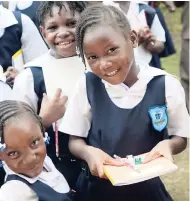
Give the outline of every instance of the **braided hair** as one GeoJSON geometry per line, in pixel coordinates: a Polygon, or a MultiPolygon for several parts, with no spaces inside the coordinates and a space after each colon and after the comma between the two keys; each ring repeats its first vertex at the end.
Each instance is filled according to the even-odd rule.
{"type": "Polygon", "coordinates": [[[4,127],[6,123],[10,120],[14,118],[19,117],[23,115],[28,115],[32,117],[39,125],[42,133],[44,134],[44,130],[45,131],[43,126],[41,117],[38,116],[30,106],[23,102],[12,100],[6,100],[1,102],[0,103],[0,136],[1,140],[0,143],[4,143],[4,127]]]}
{"type": "Polygon", "coordinates": [[[96,5],[88,6],[82,13],[77,23],[76,30],[76,34],[77,48],[79,52],[80,57],[81,57],[84,64],[85,64],[85,61],[83,49],[83,42],[84,36],[88,28],[97,27],[101,26],[102,25],[108,25],[124,34],[124,36],[128,35],[129,34],[131,30],[130,25],[126,17],[123,12],[112,6],[106,6],[102,4],[98,4],[96,5]]]}
{"type": "Polygon", "coordinates": [[[66,7],[65,4],[67,4],[71,12],[73,12],[73,16],[75,14],[75,10],[76,11],[80,13],[85,9],[88,4],[87,2],[83,1],[42,1],[37,11],[37,14],[40,25],[44,26],[44,21],[47,15],[50,15],[48,16],[52,17],[52,8],[55,6],[59,7],[59,15],[63,7],[66,11],[66,7]]]}

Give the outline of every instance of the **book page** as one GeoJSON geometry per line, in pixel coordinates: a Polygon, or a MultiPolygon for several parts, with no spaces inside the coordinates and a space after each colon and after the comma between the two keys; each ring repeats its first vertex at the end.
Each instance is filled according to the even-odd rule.
{"type": "Polygon", "coordinates": [[[21,49],[15,53],[12,57],[12,66],[16,68],[16,69],[20,71],[24,69],[24,63],[22,51],[21,49]]]}
{"type": "Polygon", "coordinates": [[[127,166],[118,167],[106,165],[104,167],[104,171],[106,175],[113,185],[118,186],[127,185],[137,183],[160,176],[164,174],[170,173],[177,170],[178,168],[176,165],[167,159],[163,157],[161,157],[156,159],[145,164],[143,164],[135,165],[135,168],[137,171],[127,166]]]}
{"type": "Polygon", "coordinates": [[[47,93],[47,94],[51,99],[55,94],[55,92],[57,88],[61,88],[63,92],[64,95],[68,96],[69,99],[71,96],[77,82],[82,75],[84,75],[85,69],[85,67],[81,60],[80,60],[77,55],[76,57],[64,58],[63,59],[49,60],[47,64],[42,68],[43,70],[44,77],[47,93]]]}

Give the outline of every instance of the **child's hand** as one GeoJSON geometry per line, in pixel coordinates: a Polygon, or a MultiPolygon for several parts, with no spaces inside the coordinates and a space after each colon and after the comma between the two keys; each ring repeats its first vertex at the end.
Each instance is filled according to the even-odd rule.
{"type": "Polygon", "coordinates": [[[170,144],[170,140],[164,140],[160,142],[145,156],[144,160],[143,158],[143,163],[146,163],[150,161],[160,157],[162,156],[170,160],[171,161],[173,161],[172,152],[170,144]]]}
{"type": "Polygon", "coordinates": [[[8,67],[6,73],[5,71],[6,78],[6,82],[12,85],[14,84],[14,80],[15,78],[19,73],[19,72],[16,68],[12,67],[8,67]]]}
{"type": "Polygon", "coordinates": [[[145,27],[140,29],[138,33],[139,45],[142,44],[151,36],[151,32],[148,26],[145,27]]]}
{"type": "Polygon", "coordinates": [[[91,174],[98,177],[103,178],[107,178],[104,173],[103,169],[103,165],[108,164],[106,165],[122,166],[126,163],[119,160],[115,159],[111,157],[106,153],[101,150],[100,149],[89,146],[88,146],[87,150],[88,154],[87,161],[91,174]]]}
{"type": "Polygon", "coordinates": [[[53,123],[58,120],[62,118],[65,112],[65,105],[68,99],[68,97],[62,95],[62,90],[58,88],[53,98],[51,99],[49,99],[47,95],[44,92],[43,97],[43,98],[41,106],[40,114],[39,114],[42,118],[44,126],[47,127],[48,127],[53,123]]]}

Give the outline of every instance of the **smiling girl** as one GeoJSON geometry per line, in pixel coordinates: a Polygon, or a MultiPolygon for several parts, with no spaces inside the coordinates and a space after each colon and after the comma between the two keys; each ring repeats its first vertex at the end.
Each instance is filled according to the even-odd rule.
{"type": "Polygon", "coordinates": [[[77,46],[84,63],[88,63],[92,72],[88,72],[79,82],[74,95],[65,113],[61,127],[61,131],[71,135],[69,145],[70,151],[77,157],[84,160],[84,166],[79,177],[77,184],[77,191],[80,195],[79,200],[104,201],[172,201],[172,199],[166,190],[160,178],[156,178],[136,184],[118,187],[114,187],[105,177],[103,170],[103,164],[122,165],[118,160],[112,158],[114,154],[124,158],[127,155],[136,155],[148,153],[143,162],[147,162],[161,156],[165,157],[172,161],[172,155],[182,152],[186,146],[186,138],[188,135],[188,122],[189,116],[185,104],[184,90],[177,79],[164,71],[150,67],[143,63],[136,63],[134,57],[133,49],[137,44],[137,33],[131,29],[127,20],[123,13],[116,8],[111,6],[100,5],[89,7],[82,13],[77,25],[77,46]]]}

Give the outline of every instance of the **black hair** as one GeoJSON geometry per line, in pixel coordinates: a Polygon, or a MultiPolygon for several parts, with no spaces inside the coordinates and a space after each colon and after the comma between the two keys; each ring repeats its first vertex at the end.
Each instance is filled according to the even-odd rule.
{"type": "Polygon", "coordinates": [[[47,15],[51,16],[52,18],[52,8],[55,6],[59,7],[59,14],[62,9],[62,8],[66,9],[65,4],[67,4],[71,12],[73,12],[73,16],[75,12],[76,11],[80,13],[85,9],[88,4],[87,2],[83,1],[42,1],[38,9],[37,10],[37,14],[40,25],[44,26],[44,22],[47,15]]]}
{"type": "Polygon", "coordinates": [[[4,143],[4,129],[5,123],[13,118],[20,117],[23,115],[28,115],[32,117],[39,125],[42,133],[44,134],[45,131],[43,126],[41,117],[38,116],[30,106],[25,103],[20,101],[10,100],[7,100],[0,102],[0,136],[1,140],[0,143],[4,143]]]}
{"type": "Polygon", "coordinates": [[[131,30],[130,24],[129,23],[124,13],[118,9],[112,6],[106,6],[102,4],[95,4],[97,5],[88,6],[82,13],[77,23],[76,29],[76,33],[77,49],[79,52],[80,57],[81,57],[84,64],[85,64],[85,61],[83,49],[83,41],[85,33],[87,29],[88,28],[96,26],[98,27],[102,25],[108,25],[114,28],[115,29],[119,29],[124,35],[125,36],[129,34],[131,30]]]}

